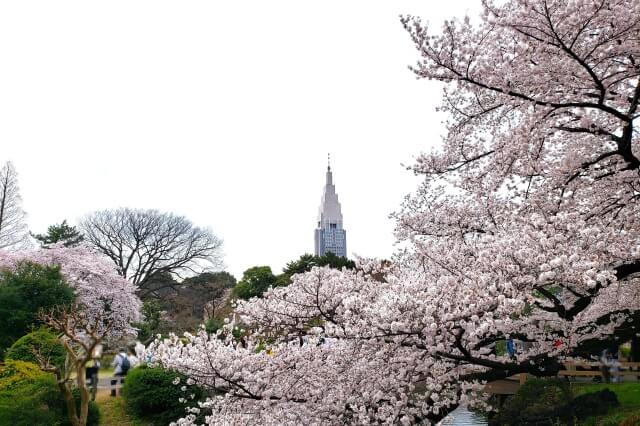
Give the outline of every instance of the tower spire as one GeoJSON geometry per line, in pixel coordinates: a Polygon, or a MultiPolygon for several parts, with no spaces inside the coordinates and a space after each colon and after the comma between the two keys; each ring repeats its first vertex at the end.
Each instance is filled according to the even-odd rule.
{"type": "Polygon", "coordinates": [[[322,195],[317,224],[315,231],[315,255],[322,256],[329,252],[339,256],[346,256],[346,232],[343,227],[343,218],[339,201],[335,186],[332,179],[332,173],[330,161],[330,153],[328,153],[327,158],[326,180],[322,195]]]}

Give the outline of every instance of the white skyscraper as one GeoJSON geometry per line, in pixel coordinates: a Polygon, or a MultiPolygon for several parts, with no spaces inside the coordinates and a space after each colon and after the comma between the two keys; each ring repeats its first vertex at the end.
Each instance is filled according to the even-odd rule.
{"type": "Polygon", "coordinates": [[[338,256],[347,257],[346,242],[346,232],[343,228],[343,219],[341,209],[332,179],[332,174],[330,166],[328,164],[326,175],[326,181],[323,192],[319,210],[318,223],[315,232],[315,255],[322,256],[329,252],[338,256]]]}

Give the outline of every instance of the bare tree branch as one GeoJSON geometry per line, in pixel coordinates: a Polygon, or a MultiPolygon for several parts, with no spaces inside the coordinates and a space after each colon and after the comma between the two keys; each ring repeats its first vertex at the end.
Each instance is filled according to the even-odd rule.
{"type": "Polygon", "coordinates": [[[222,255],[221,253],[222,241],[209,230],[194,226],[187,218],[169,213],[163,213],[156,210],[143,210],[123,208],[96,212],[86,216],[79,225],[88,240],[115,263],[119,273],[137,286],[142,297],[152,295],[153,291],[149,286],[153,277],[163,273],[178,274],[184,271],[204,270],[221,266],[222,255]]]}

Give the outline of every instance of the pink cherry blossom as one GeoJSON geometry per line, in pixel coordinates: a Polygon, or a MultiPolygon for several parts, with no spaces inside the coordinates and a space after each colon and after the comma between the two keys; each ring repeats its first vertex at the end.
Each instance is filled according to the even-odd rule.
{"type": "MultiPolygon", "coordinates": [[[[481,24],[452,20],[433,34],[419,18],[406,16],[401,19],[421,57],[412,69],[419,78],[444,82],[442,111],[448,113],[447,132],[439,149],[419,156],[412,170],[425,180],[396,213],[397,235],[404,248],[390,261],[360,260],[356,272],[318,268],[293,278],[291,286],[269,290],[264,298],[238,303],[232,320],[216,337],[201,333],[157,341],[148,351],[157,363],[186,373],[192,380],[219,392],[198,407],[208,413],[207,423],[267,424],[410,423],[436,421],[458,404],[481,403],[482,383],[520,373],[555,375],[565,359],[585,355],[585,344],[599,338],[633,338],[640,316],[640,219],[639,136],[634,126],[640,115],[640,2],[633,0],[514,0],[497,2],[485,0],[481,24]],[[522,343],[513,358],[496,350],[496,344],[512,337],[522,343]],[[233,326],[248,329],[239,340],[231,336],[233,326]]],[[[193,424],[195,416],[188,413],[178,424],[193,424]]]]}

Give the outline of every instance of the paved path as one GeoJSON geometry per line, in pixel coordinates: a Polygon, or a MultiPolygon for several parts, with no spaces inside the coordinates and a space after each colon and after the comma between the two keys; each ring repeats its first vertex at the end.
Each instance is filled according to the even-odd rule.
{"type": "Polygon", "coordinates": [[[106,376],[106,377],[99,376],[98,385],[98,389],[111,389],[111,380],[117,379],[117,383],[116,386],[117,388],[121,387],[120,381],[121,377],[106,376]]]}

